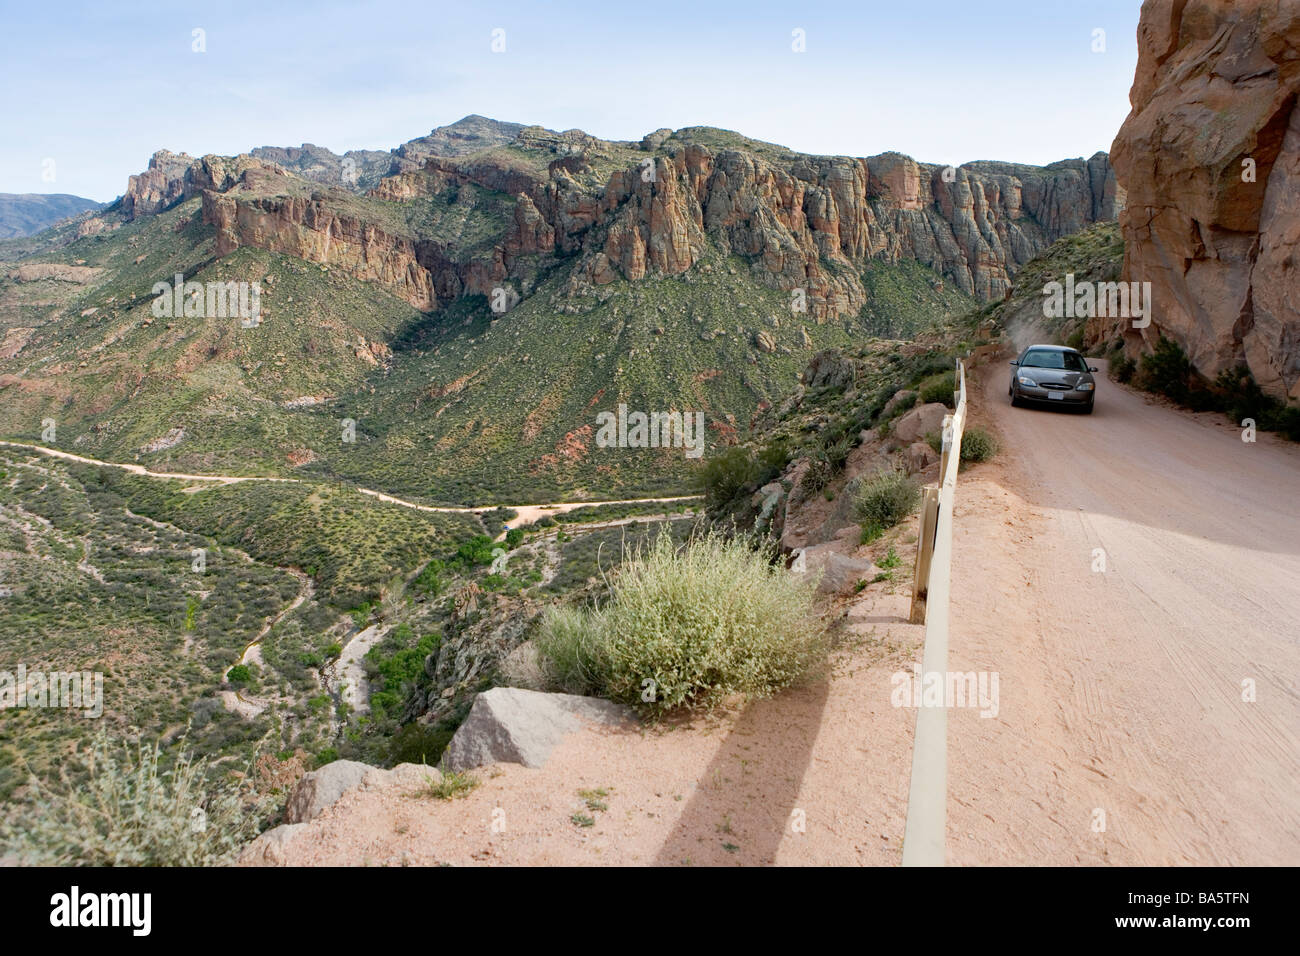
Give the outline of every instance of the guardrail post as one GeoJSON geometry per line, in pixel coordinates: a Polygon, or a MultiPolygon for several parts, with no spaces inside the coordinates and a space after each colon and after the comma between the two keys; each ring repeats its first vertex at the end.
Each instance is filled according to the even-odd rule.
{"type": "Polygon", "coordinates": [[[914,571],[913,591],[909,621],[914,624],[923,624],[925,620],[925,604],[928,592],[928,585],[939,506],[939,490],[937,486],[928,485],[923,488],[923,499],[918,539],[917,556],[914,571]]]}

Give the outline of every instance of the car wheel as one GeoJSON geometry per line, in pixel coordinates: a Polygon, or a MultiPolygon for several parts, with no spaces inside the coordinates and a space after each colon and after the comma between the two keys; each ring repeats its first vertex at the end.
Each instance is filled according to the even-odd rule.
{"type": "Polygon", "coordinates": [[[1088,403],[1083,409],[1083,414],[1088,415],[1092,415],[1094,408],[1094,403],[1088,403]]]}
{"type": "Polygon", "coordinates": [[[1011,400],[1011,405],[1014,407],[1020,407],[1022,404],[1022,400],[1016,392],[1012,388],[1009,392],[1011,400]]]}

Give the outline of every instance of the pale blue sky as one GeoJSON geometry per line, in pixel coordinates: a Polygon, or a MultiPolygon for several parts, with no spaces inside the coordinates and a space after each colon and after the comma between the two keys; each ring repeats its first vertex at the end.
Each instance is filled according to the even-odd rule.
{"type": "Polygon", "coordinates": [[[142,170],[154,149],[231,155],[258,146],[315,143],[339,152],[355,148],[388,149],[470,113],[561,129],[577,127],[604,138],[637,139],[654,128],[712,124],[808,152],[859,155],[898,150],[926,162],[958,164],[980,158],[1042,163],[1108,149],[1125,116],[1135,63],[1139,0],[862,0],[842,3],[572,2],[545,3],[331,2],[107,2],[9,3],[0,14],[0,69],[5,136],[0,144],[0,192],[61,192],[109,200],[123,192],[128,174],[142,170]],[[206,53],[191,51],[194,28],[206,31],[206,53]],[[493,29],[505,30],[505,53],[491,52],[493,29]],[[806,53],[791,51],[794,29],[806,31],[806,53]],[[1094,29],[1105,30],[1105,52],[1092,52],[1094,29]],[[54,182],[41,179],[46,159],[54,160],[54,182]]]}

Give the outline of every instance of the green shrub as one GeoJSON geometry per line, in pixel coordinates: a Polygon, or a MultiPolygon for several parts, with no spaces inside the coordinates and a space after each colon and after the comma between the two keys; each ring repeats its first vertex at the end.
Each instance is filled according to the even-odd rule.
{"type": "Polygon", "coordinates": [[[737,445],[728,449],[708,460],[699,470],[696,480],[698,489],[704,494],[709,507],[725,506],[738,496],[742,491],[752,484],[757,476],[753,461],[748,450],[737,445]]]}
{"type": "Polygon", "coordinates": [[[435,559],[429,561],[412,583],[412,587],[416,593],[428,598],[436,598],[442,593],[445,587],[445,582],[441,576],[446,567],[441,560],[435,559]]]}
{"type": "Polygon", "coordinates": [[[901,470],[881,471],[870,479],[859,480],[853,490],[855,516],[864,529],[864,534],[870,533],[874,535],[899,523],[917,509],[921,495],[920,485],[910,476],[901,470]]]}
{"type": "Polygon", "coordinates": [[[1081,351],[1083,347],[1084,333],[1083,329],[1079,328],[1069,335],[1064,344],[1068,347],[1081,351]]]}
{"type": "Polygon", "coordinates": [[[430,775],[429,790],[429,795],[437,799],[450,800],[466,796],[479,785],[480,779],[466,771],[464,772],[443,772],[435,782],[430,775]]]}
{"type": "Polygon", "coordinates": [[[954,400],[953,396],[956,388],[955,372],[944,372],[926,379],[918,386],[919,399],[920,403],[941,403],[953,408],[954,400]]]}
{"type": "Polygon", "coordinates": [[[1127,385],[1133,379],[1137,366],[1133,360],[1120,352],[1110,359],[1110,368],[1117,381],[1127,385]]]}
{"type": "Polygon", "coordinates": [[[603,638],[596,613],[564,606],[548,609],[536,642],[539,659],[551,684],[568,693],[583,695],[599,694],[602,689],[602,676],[609,668],[603,653],[603,638]]]}
{"type": "Polygon", "coordinates": [[[513,528],[506,532],[505,541],[507,549],[514,549],[522,542],[525,533],[522,528],[513,528]]]}
{"type": "Polygon", "coordinates": [[[1239,367],[1223,371],[1216,379],[1213,387],[1218,396],[1217,407],[1225,412],[1238,427],[1245,418],[1253,419],[1259,429],[1277,431],[1293,441],[1300,441],[1300,407],[1285,405],[1272,397],[1264,394],[1246,368],[1239,367]]]}
{"type": "Polygon", "coordinates": [[[962,438],[960,457],[961,461],[981,462],[989,460],[999,451],[998,441],[986,430],[980,427],[965,428],[962,438]]]}
{"type": "Polygon", "coordinates": [[[456,554],[456,562],[465,567],[490,565],[492,563],[494,546],[492,538],[486,535],[481,534],[474,536],[460,545],[456,554]]]}
{"type": "Polygon", "coordinates": [[[247,684],[250,680],[252,675],[249,668],[246,665],[240,664],[232,667],[227,673],[227,681],[232,684],[247,684]]]}
{"type": "Polygon", "coordinates": [[[942,454],[942,433],[937,430],[926,433],[925,440],[927,443],[936,454],[942,454]]]}
{"type": "Polygon", "coordinates": [[[765,696],[794,682],[825,657],[825,633],[813,610],[814,584],[777,564],[772,546],[755,546],[746,538],[725,539],[713,533],[676,549],[668,535],[661,534],[649,548],[636,551],[626,560],[613,583],[609,603],[595,610],[552,609],[543,620],[536,647],[545,673],[562,688],[597,693],[659,715],[683,708],[709,706],[731,693],[765,696]]]}
{"type": "Polygon", "coordinates": [[[1185,404],[1189,397],[1189,379],[1192,373],[1190,362],[1181,347],[1175,342],[1162,335],[1153,351],[1142,356],[1135,381],[1139,387],[1165,396],[1176,402],[1185,404]]]}
{"type": "Polygon", "coordinates": [[[9,851],[24,863],[61,866],[187,866],[220,865],[232,862],[243,846],[256,835],[269,806],[251,790],[249,772],[239,781],[211,778],[207,758],[194,759],[192,754],[180,749],[169,767],[159,745],[111,739],[102,731],[85,751],[60,768],[58,781],[35,785],[34,808],[22,815],[19,825],[5,825],[4,841],[9,851]]]}

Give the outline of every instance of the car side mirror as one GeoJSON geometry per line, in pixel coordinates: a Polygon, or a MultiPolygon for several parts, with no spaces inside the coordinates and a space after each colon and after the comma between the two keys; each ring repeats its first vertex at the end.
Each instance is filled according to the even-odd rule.
{"type": "Polygon", "coordinates": [[[1092,372],[1096,372],[1099,370],[1097,367],[1089,366],[1089,371],[1092,372]]]}
{"type": "Polygon", "coordinates": [[[1017,366],[1018,365],[1018,361],[1017,360],[1013,360],[1009,362],[1009,365],[1013,366],[1017,366]]]}

